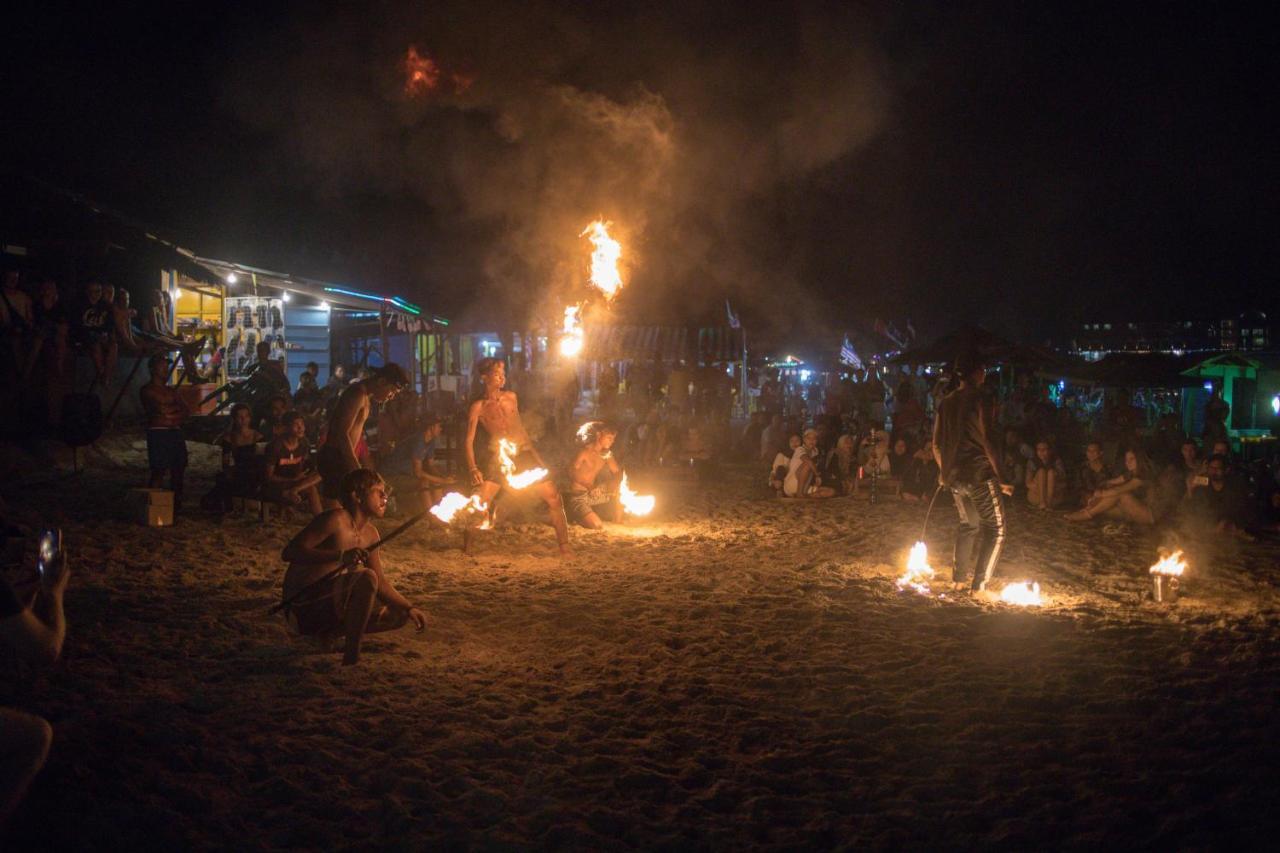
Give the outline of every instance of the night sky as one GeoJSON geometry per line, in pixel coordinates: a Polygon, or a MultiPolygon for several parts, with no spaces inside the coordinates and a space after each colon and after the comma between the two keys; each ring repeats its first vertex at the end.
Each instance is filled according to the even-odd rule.
{"type": "Polygon", "coordinates": [[[460,321],[552,316],[580,291],[588,248],[577,232],[598,215],[614,221],[631,265],[620,310],[639,320],[721,319],[726,295],[754,327],[784,340],[879,317],[912,320],[925,335],[971,320],[1032,340],[1063,332],[1083,315],[1129,317],[1226,315],[1271,301],[1276,279],[1276,160],[1270,122],[1277,37],[1258,12],[1221,7],[1060,3],[706,4],[431,3],[383,3],[339,14],[310,3],[266,4],[228,13],[212,3],[130,10],[43,6],[6,21],[3,75],[4,167],[80,192],[143,221],[198,253],[399,293],[460,321]],[[437,63],[441,75],[433,90],[408,94],[401,63],[410,44],[437,63]]]}

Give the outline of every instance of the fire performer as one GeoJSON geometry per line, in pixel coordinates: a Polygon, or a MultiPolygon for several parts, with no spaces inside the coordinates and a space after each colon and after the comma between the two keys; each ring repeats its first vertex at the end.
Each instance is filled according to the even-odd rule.
{"type": "Polygon", "coordinates": [[[370,377],[347,386],[341,393],[330,415],[325,442],[317,456],[317,471],[322,479],[322,495],[328,508],[336,508],[340,504],[342,483],[346,475],[361,468],[356,451],[373,405],[387,402],[411,384],[404,370],[395,363],[389,363],[374,370],[370,377]]]}
{"type": "Polygon", "coordinates": [[[398,629],[411,620],[420,631],[425,627],[425,614],[410,603],[385,577],[379,551],[374,547],[381,537],[373,521],[385,515],[388,498],[387,488],[379,473],[368,469],[358,469],[345,475],[341,483],[342,507],[319,514],[286,545],[281,558],[289,563],[283,583],[283,607],[289,620],[301,634],[320,637],[326,643],[345,635],[344,666],[358,663],[363,635],[398,629]],[[341,567],[349,567],[346,571],[334,572],[341,567]]]}
{"type": "MultiPolygon", "coordinates": [[[[517,470],[546,466],[523,425],[519,412],[517,394],[503,388],[505,381],[505,364],[496,358],[485,358],[478,363],[484,394],[471,404],[468,414],[468,425],[464,448],[472,482],[478,488],[481,501],[489,507],[504,481],[499,454],[499,442],[504,439],[515,444],[518,449],[514,461],[517,470]],[[488,436],[483,468],[477,462],[474,445],[478,426],[483,426],[488,436]]],[[[533,485],[548,507],[561,555],[570,556],[566,518],[559,493],[549,480],[545,479],[533,485]]],[[[471,531],[468,527],[463,551],[469,551],[471,531]]]]}
{"type": "Polygon", "coordinates": [[[994,418],[992,407],[982,391],[986,376],[985,364],[975,355],[967,354],[957,359],[954,369],[960,384],[941,401],[934,428],[933,451],[939,467],[939,483],[951,491],[960,517],[960,525],[955,546],[953,580],[958,591],[963,589],[972,573],[971,591],[981,592],[991,579],[1000,556],[1007,529],[1001,494],[1011,495],[1014,487],[1001,476],[1000,457],[995,451],[990,436],[994,418]]]}
{"type": "Polygon", "coordinates": [[[592,421],[578,431],[584,444],[577,453],[570,471],[570,490],[567,496],[567,512],[572,521],[590,529],[603,529],[604,524],[595,507],[602,506],[607,507],[610,522],[622,522],[622,512],[618,494],[618,483],[622,474],[621,467],[613,455],[611,449],[616,438],[616,429],[600,421],[592,421]],[[610,473],[605,485],[597,486],[596,481],[606,466],[610,473]]]}

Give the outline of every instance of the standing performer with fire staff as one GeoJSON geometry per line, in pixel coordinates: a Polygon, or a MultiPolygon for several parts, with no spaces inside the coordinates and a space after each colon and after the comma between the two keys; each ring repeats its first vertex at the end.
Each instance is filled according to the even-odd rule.
{"type": "Polygon", "coordinates": [[[622,522],[622,510],[619,498],[618,484],[623,471],[611,450],[616,437],[616,430],[601,421],[590,421],[578,430],[578,435],[583,444],[576,455],[570,471],[570,489],[567,495],[567,512],[572,521],[590,529],[603,529],[604,523],[595,508],[606,507],[610,522],[622,522]],[[607,485],[596,486],[596,481],[607,466],[610,473],[607,485]]]}
{"type": "MultiPolygon", "coordinates": [[[[537,467],[547,468],[521,421],[516,393],[503,388],[505,381],[505,363],[495,358],[486,358],[477,363],[483,386],[483,395],[471,404],[468,414],[468,424],[464,450],[472,483],[478,488],[481,501],[488,506],[502,487],[507,473],[502,470],[499,442],[506,440],[516,446],[513,460],[516,471],[537,467]],[[484,426],[488,439],[482,466],[477,463],[474,444],[479,425],[484,426]]],[[[570,556],[566,518],[559,493],[549,479],[544,479],[532,485],[548,506],[561,556],[570,556]]],[[[469,552],[472,532],[468,527],[465,533],[464,552],[469,552]]]]}
{"type": "Polygon", "coordinates": [[[342,496],[342,482],[346,475],[361,468],[356,452],[373,405],[385,403],[411,384],[406,372],[396,363],[388,363],[374,370],[369,378],[353,383],[342,390],[330,416],[325,442],[317,454],[317,471],[322,479],[322,494],[326,508],[338,508],[342,496]]]}
{"type": "Polygon", "coordinates": [[[955,545],[953,579],[957,591],[963,590],[972,574],[971,591],[980,593],[990,581],[1001,553],[1007,530],[1002,495],[1012,495],[1013,488],[1002,475],[999,454],[995,452],[991,437],[994,421],[992,407],[983,392],[986,375],[984,362],[974,354],[964,354],[955,361],[955,372],[959,385],[944,397],[938,408],[933,437],[933,452],[939,467],[939,483],[951,491],[960,517],[960,524],[955,545]]]}

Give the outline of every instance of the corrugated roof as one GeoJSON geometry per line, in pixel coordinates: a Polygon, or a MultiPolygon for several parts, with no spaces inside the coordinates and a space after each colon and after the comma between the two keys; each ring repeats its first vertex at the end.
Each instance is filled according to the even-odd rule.
{"type": "Polygon", "coordinates": [[[682,359],[691,362],[725,362],[738,361],[743,357],[744,341],[742,330],[724,326],[694,328],[670,326],[589,325],[585,329],[585,355],[589,358],[604,361],[629,360],[660,360],[669,362],[682,359]]]}

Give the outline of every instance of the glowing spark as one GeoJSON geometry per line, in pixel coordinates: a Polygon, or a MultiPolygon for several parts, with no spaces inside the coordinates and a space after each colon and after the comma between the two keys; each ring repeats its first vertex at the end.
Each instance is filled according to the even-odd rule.
{"type": "Polygon", "coordinates": [[[598,421],[589,421],[581,425],[576,432],[577,439],[581,443],[587,443],[591,438],[593,430],[602,422],[598,421]]]}
{"type": "Polygon", "coordinates": [[[431,514],[446,524],[452,523],[456,516],[461,512],[465,512],[467,516],[476,513],[484,513],[487,509],[486,504],[481,501],[479,494],[468,497],[456,492],[452,492],[445,495],[438,504],[430,508],[431,514]]]}
{"type": "Polygon", "coordinates": [[[1172,553],[1162,556],[1149,570],[1151,574],[1160,574],[1174,576],[1181,576],[1187,568],[1186,562],[1183,558],[1183,551],[1179,549],[1172,553]]]}
{"type": "Polygon", "coordinates": [[[1039,584],[1031,582],[1015,582],[1005,586],[1001,592],[1000,597],[1001,602],[1022,606],[1041,606],[1044,602],[1041,596],[1039,584]]]}
{"type": "Polygon", "coordinates": [[[580,320],[578,316],[579,306],[570,306],[565,309],[564,317],[563,334],[559,345],[562,355],[569,357],[577,356],[582,350],[584,345],[584,331],[580,324],[580,320]]]}
{"type": "Polygon", "coordinates": [[[409,97],[425,94],[436,89],[440,81],[441,70],[437,63],[427,55],[419,54],[416,46],[411,45],[408,49],[405,57],[402,61],[402,67],[406,76],[405,91],[409,97]]]}
{"type": "Polygon", "coordinates": [[[911,590],[927,596],[931,593],[929,583],[933,580],[935,573],[928,561],[927,547],[923,541],[917,541],[911,549],[905,574],[896,581],[899,590],[911,590]]]}
{"type": "Polygon", "coordinates": [[[619,499],[624,510],[628,513],[635,516],[646,516],[653,510],[656,502],[655,496],[649,495],[645,496],[639,495],[630,488],[627,474],[624,473],[620,486],[619,499]]]}
{"type": "Polygon", "coordinates": [[[593,246],[591,265],[590,283],[601,291],[607,300],[612,300],[623,286],[618,266],[621,253],[621,245],[610,236],[607,229],[611,223],[598,220],[588,225],[579,236],[587,236],[593,246]]]}
{"type": "Polygon", "coordinates": [[[532,468],[520,473],[515,472],[515,458],[518,448],[516,444],[506,439],[499,439],[499,460],[501,469],[509,487],[516,490],[523,489],[546,478],[549,473],[547,469],[539,467],[532,468]]]}

